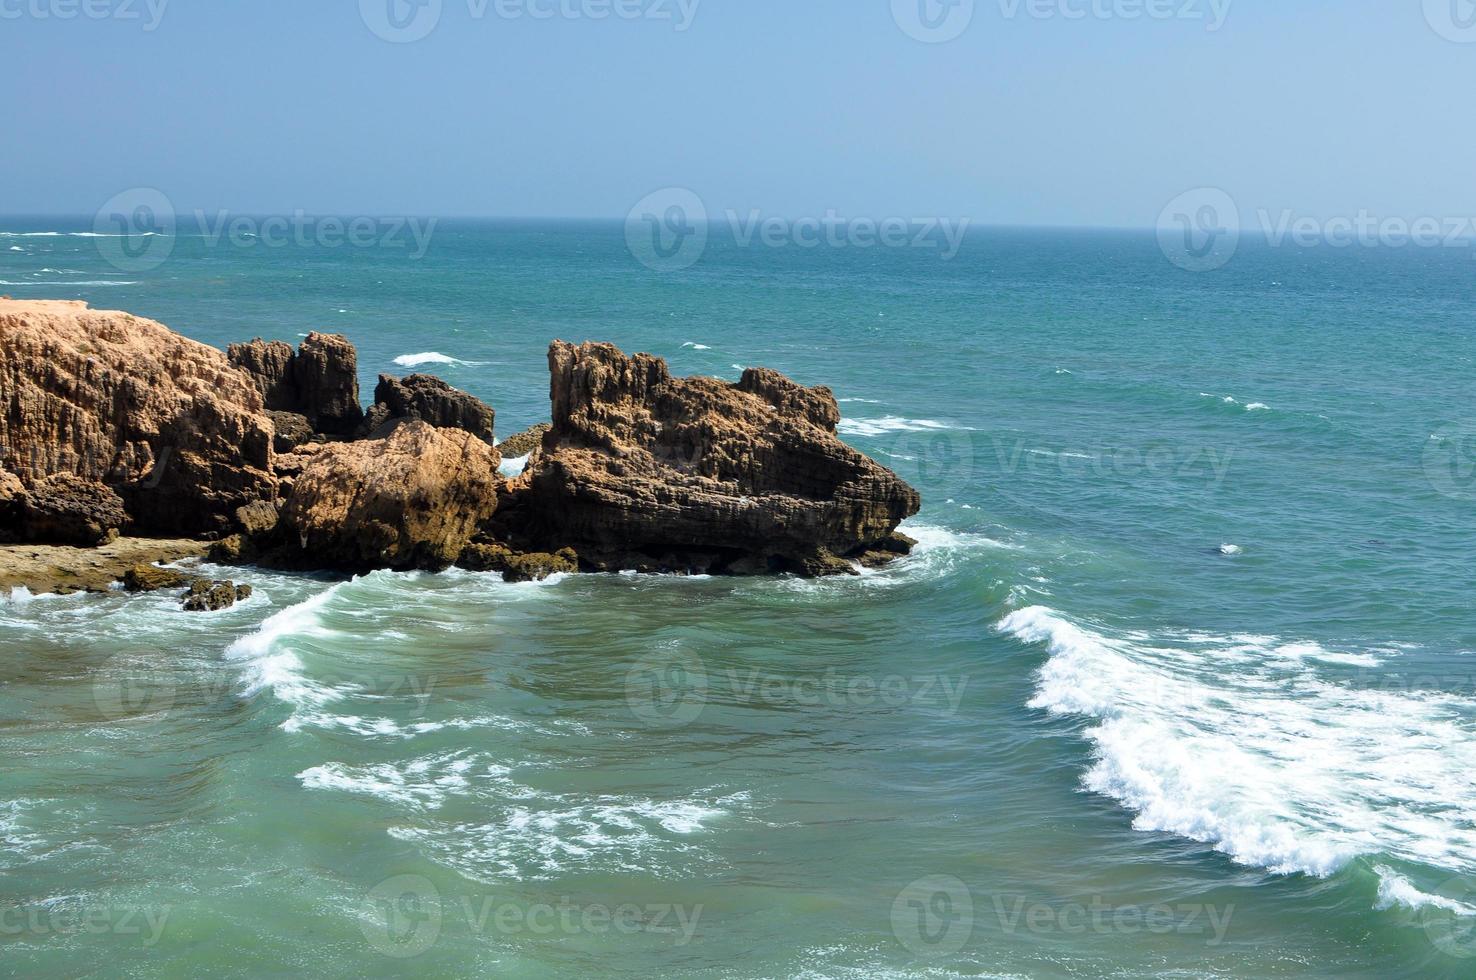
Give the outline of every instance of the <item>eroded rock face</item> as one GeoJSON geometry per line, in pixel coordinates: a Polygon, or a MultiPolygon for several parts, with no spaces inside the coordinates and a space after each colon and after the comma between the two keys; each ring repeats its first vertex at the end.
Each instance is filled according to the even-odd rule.
{"type": "Polygon", "coordinates": [[[178,335],[160,324],[120,312],[90,310],[82,301],[0,301],[0,466],[18,476],[29,492],[48,477],[68,474],[110,487],[122,499],[131,528],[139,533],[195,535],[230,530],[233,510],[253,500],[272,498],[277,484],[271,471],[273,430],[258,389],[217,350],[178,335]]]}
{"type": "Polygon", "coordinates": [[[499,456],[495,449],[467,431],[441,429],[417,420],[403,423],[384,439],[326,445],[303,457],[276,531],[282,543],[282,558],[317,567],[336,567],[353,570],[380,568],[443,568],[452,564],[497,506],[499,456]]]}
{"type": "Polygon", "coordinates": [[[28,542],[59,544],[93,547],[114,540],[128,520],[122,499],[110,488],[100,483],[66,473],[44,478],[27,490],[19,514],[19,538],[28,542]]]}
{"type": "Polygon", "coordinates": [[[495,444],[494,430],[495,416],[493,409],[478,399],[431,375],[415,374],[401,379],[381,374],[375,390],[375,402],[360,430],[371,437],[387,423],[403,419],[420,419],[438,428],[453,428],[470,432],[491,445],[495,444]]]}
{"type": "Polygon", "coordinates": [[[843,558],[890,550],[893,530],[920,507],[919,495],[896,475],[840,441],[834,431],[841,414],[829,389],[802,387],[774,371],[750,368],[736,384],[710,378],[672,378],[663,360],[645,354],[628,357],[610,344],[555,342],[549,350],[553,430],[527,472],[512,483],[491,526],[496,536],[526,551],[552,552],[569,545],[592,567],[753,573],[789,571],[808,575],[833,574],[851,567],[843,558]]]}
{"type": "Polygon", "coordinates": [[[231,363],[249,375],[262,396],[265,407],[274,412],[292,413],[306,418],[309,432],[346,436],[354,432],[363,419],[357,376],[357,352],[344,336],[313,332],[306,338],[295,352],[284,342],[258,339],[228,346],[228,357],[231,363]]]}

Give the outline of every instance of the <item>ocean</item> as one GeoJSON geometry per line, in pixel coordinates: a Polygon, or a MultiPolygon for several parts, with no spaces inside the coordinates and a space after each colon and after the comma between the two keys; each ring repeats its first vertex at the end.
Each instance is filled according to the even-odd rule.
{"type": "Polygon", "coordinates": [[[894,469],[923,493],[915,554],[885,569],[836,581],[568,575],[529,585],[461,571],[335,578],[221,568],[255,594],[220,614],[185,615],[169,595],[11,596],[0,608],[0,973],[17,976],[398,975],[796,977],[1470,977],[1476,972],[1476,622],[1471,613],[1476,494],[1476,254],[1467,248],[1290,247],[1245,240],[1223,269],[1191,272],[1169,263],[1152,232],[973,229],[953,258],[921,247],[775,246],[716,233],[686,269],[636,261],[619,222],[438,222],[423,249],[379,223],[375,243],[178,233],[157,265],[120,258],[86,221],[0,220],[0,291],[21,298],[75,298],[153,318],[208,344],[341,331],[357,345],[366,399],[379,373],[433,372],[493,404],[501,437],[548,417],[548,341],[597,339],[666,357],[675,373],[735,378],[757,364],[836,391],[845,440],[894,469]]]}

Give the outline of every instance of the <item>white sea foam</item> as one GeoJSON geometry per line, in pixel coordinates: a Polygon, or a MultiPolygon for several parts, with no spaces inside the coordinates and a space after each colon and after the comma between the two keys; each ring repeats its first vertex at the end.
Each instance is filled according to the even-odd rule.
{"type": "Polygon", "coordinates": [[[928,419],[911,419],[895,416],[885,416],[880,418],[841,419],[837,430],[845,435],[878,436],[891,432],[949,430],[957,427],[939,421],[928,419]]]}
{"type": "MultiPolygon", "coordinates": [[[[1338,663],[1339,654],[1312,643],[1284,643],[1272,637],[1186,633],[1151,638],[1079,624],[1044,606],[1016,610],[997,624],[999,630],[1049,649],[1031,706],[1056,714],[1088,717],[1095,761],[1083,778],[1084,788],[1114,798],[1136,814],[1135,829],[1175,833],[1211,845],[1236,861],[1282,873],[1332,874],[1358,856],[1381,854],[1453,872],[1476,872],[1476,830],[1464,816],[1476,809],[1476,735],[1468,719],[1476,705],[1448,693],[1364,688],[1324,676],[1316,661],[1338,663]]],[[[1343,661],[1365,666],[1374,661],[1350,653],[1343,661]]]]}
{"type": "Polygon", "coordinates": [[[279,699],[294,707],[294,717],[285,724],[296,727],[302,724],[297,712],[316,711],[344,696],[344,692],[327,685],[316,683],[306,676],[302,662],[294,648],[295,642],[305,638],[326,637],[334,634],[322,624],[320,612],[347,583],[339,583],[304,601],[285,608],[265,620],[255,632],[234,641],[225,651],[226,659],[243,663],[246,685],[243,696],[249,698],[268,689],[279,699]]]}
{"type": "Polygon", "coordinates": [[[439,809],[449,794],[461,792],[468,787],[468,773],[477,762],[463,750],[420,757],[400,765],[389,763],[354,766],[333,762],[298,772],[298,778],[306,789],[337,790],[368,795],[415,808],[439,809]]]}
{"type": "Polygon", "coordinates": [[[1243,553],[1243,548],[1239,545],[1228,543],[1220,545],[1219,550],[1220,554],[1227,556],[1236,556],[1243,553]]]}
{"type": "Polygon", "coordinates": [[[428,364],[435,364],[459,366],[476,366],[485,362],[463,360],[437,352],[423,352],[419,353],[400,355],[393,359],[393,363],[402,367],[413,367],[428,364]]]}
{"type": "Polygon", "coordinates": [[[695,350],[711,350],[710,346],[689,341],[682,344],[682,348],[689,348],[695,350]]]}
{"type": "Polygon", "coordinates": [[[72,286],[91,287],[122,286],[137,285],[138,281],[95,280],[81,281],[14,281],[0,280],[0,286],[72,286]]]}
{"type": "Polygon", "coordinates": [[[519,457],[506,457],[502,459],[498,469],[500,475],[511,478],[521,475],[526,468],[531,454],[526,454],[519,457]]]}
{"type": "Polygon", "coordinates": [[[1378,897],[1375,908],[1383,910],[1398,906],[1413,910],[1429,907],[1445,909],[1462,916],[1476,916],[1476,907],[1447,897],[1423,892],[1405,877],[1386,865],[1374,865],[1373,870],[1379,877],[1378,897]]]}
{"type": "Polygon", "coordinates": [[[840,403],[853,403],[876,404],[882,404],[882,400],[856,397],[849,397],[847,398],[840,398],[836,400],[840,403]]]}

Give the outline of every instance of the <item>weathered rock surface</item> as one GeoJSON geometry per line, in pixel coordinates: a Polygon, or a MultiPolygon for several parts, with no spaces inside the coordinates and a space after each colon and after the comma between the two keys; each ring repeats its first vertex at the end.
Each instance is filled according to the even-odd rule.
{"type": "Polygon", "coordinates": [[[479,527],[497,508],[497,451],[469,432],[435,428],[422,420],[404,422],[384,439],[322,446],[306,457],[286,500],[278,527],[282,560],[354,570],[380,568],[444,568],[455,562],[479,527]]]}
{"type": "Polygon", "coordinates": [[[498,443],[498,448],[504,458],[529,456],[541,447],[544,436],[552,427],[547,423],[541,423],[498,443]]]}
{"type": "Polygon", "coordinates": [[[190,585],[181,602],[183,610],[189,612],[211,612],[231,607],[238,601],[249,598],[253,591],[250,585],[238,585],[231,581],[196,579],[190,585]]]}
{"type": "Polygon", "coordinates": [[[119,312],[90,310],[82,301],[0,301],[0,467],[16,475],[30,492],[46,478],[69,474],[111,487],[122,500],[129,519],[124,531],[191,535],[229,531],[232,511],[251,500],[272,498],[277,486],[271,470],[273,428],[256,387],[221,352],[181,336],[158,323],[119,312]]]}
{"type": "Polygon", "coordinates": [[[66,472],[41,479],[19,497],[12,530],[15,540],[87,547],[106,543],[116,538],[127,520],[122,499],[110,487],[66,472]]]}
{"type": "Polygon", "coordinates": [[[111,542],[94,548],[54,545],[26,544],[0,545],[0,596],[22,586],[33,594],[87,592],[106,592],[134,566],[141,563],[170,562],[186,558],[203,556],[209,547],[208,543],[187,539],[149,539],[121,537],[111,542]]]}
{"type": "Polygon", "coordinates": [[[431,375],[414,374],[401,379],[381,374],[375,390],[375,405],[370,410],[360,428],[360,434],[377,437],[387,423],[403,419],[420,419],[438,428],[459,429],[473,433],[490,445],[495,443],[494,431],[495,415],[493,409],[478,399],[431,375]]]}
{"type": "Polygon", "coordinates": [[[475,571],[494,571],[502,573],[503,579],[509,582],[543,581],[552,574],[578,572],[578,558],[574,551],[566,548],[555,554],[515,552],[504,545],[496,543],[473,543],[464,549],[457,563],[460,567],[475,571]]]}
{"type": "Polygon", "coordinates": [[[748,369],[736,384],[710,378],[672,378],[663,360],[645,354],[628,357],[610,344],[556,342],[550,347],[552,431],[528,472],[511,483],[491,524],[492,536],[524,551],[554,552],[568,545],[591,567],[750,573],[788,571],[806,575],[833,574],[850,569],[848,558],[884,549],[899,523],[919,510],[919,494],[893,473],[840,441],[834,431],[841,415],[829,389],[802,387],[770,369],[748,369]]]}
{"type": "Polygon", "coordinates": [[[310,432],[347,436],[355,431],[363,419],[357,376],[357,352],[343,335],[309,333],[295,353],[285,342],[258,339],[230,346],[227,353],[231,363],[250,376],[269,410],[296,414],[306,417],[310,432]]]}
{"type": "Polygon", "coordinates": [[[128,569],[123,575],[123,583],[126,590],[132,592],[145,592],[178,587],[185,584],[186,576],[181,572],[146,563],[139,563],[128,569]]]}

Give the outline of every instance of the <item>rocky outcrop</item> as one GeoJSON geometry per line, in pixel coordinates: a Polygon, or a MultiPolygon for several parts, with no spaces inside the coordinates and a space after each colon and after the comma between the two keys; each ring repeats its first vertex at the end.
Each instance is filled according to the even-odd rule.
{"type": "Polygon", "coordinates": [[[123,578],[124,589],[131,592],[149,592],[179,587],[185,584],[186,576],[178,571],[146,563],[140,563],[134,565],[125,572],[123,578]]]}
{"type": "Polygon", "coordinates": [[[504,545],[496,543],[473,543],[464,550],[457,562],[458,566],[473,571],[493,571],[501,573],[505,581],[512,582],[542,581],[554,574],[578,572],[578,556],[570,549],[564,549],[556,554],[515,552],[504,545]]]}
{"type": "Polygon", "coordinates": [[[122,500],[112,489],[100,483],[64,472],[39,481],[23,493],[16,508],[15,539],[20,541],[92,547],[115,540],[128,519],[122,500]]]}
{"type": "Polygon", "coordinates": [[[841,415],[829,389],[802,387],[774,371],[749,368],[736,384],[710,378],[672,378],[663,360],[645,354],[628,357],[610,344],[555,342],[550,349],[552,430],[529,470],[510,485],[490,527],[495,537],[523,551],[548,552],[571,546],[590,568],[754,573],[790,571],[808,576],[853,570],[849,558],[889,551],[896,526],[919,509],[919,495],[896,475],[840,441],[834,431],[841,415]]]}
{"type": "Polygon", "coordinates": [[[525,457],[536,451],[541,447],[544,436],[552,427],[547,423],[540,423],[497,444],[500,452],[504,458],[513,457],[525,457]]]}
{"type": "MultiPolygon", "coordinates": [[[[273,428],[257,388],[217,350],[185,338],[152,321],[117,312],[91,310],[81,301],[0,301],[0,467],[16,475],[30,493],[51,476],[70,475],[111,488],[124,503],[127,529],[143,533],[194,535],[228,532],[236,507],[275,495],[277,482],[271,472],[273,428]]],[[[100,522],[111,523],[114,512],[100,522]]]]}
{"type": "Polygon", "coordinates": [[[360,430],[361,434],[373,437],[388,423],[408,419],[419,419],[437,428],[458,429],[470,432],[491,445],[495,445],[494,429],[495,415],[493,409],[478,399],[431,375],[415,374],[401,379],[381,374],[375,390],[375,405],[370,409],[360,430]]]}
{"type": "Polygon", "coordinates": [[[249,376],[262,396],[265,407],[271,411],[292,413],[305,417],[310,431],[329,435],[348,436],[362,423],[363,413],[359,400],[356,350],[344,336],[314,332],[308,335],[295,353],[287,343],[257,339],[246,343],[230,345],[227,354],[231,363],[249,376]]]}
{"type": "Polygon", "coordinates": [[[183,610],[189,612],[212,612],[231,607],[237,602],[250,597],[254,591],[250,585],[238,585],[231,581],[196,579],[190,585],[181,602],[183,610]]]}
{"type": "Polygon", "coordinates": [[[497,506],[497,450],[466,431],[435,428],[422,420],[404,422],[384,439],[321,446],[303,458],[277,527],[279,561],[356,570],[380,568],[445,568],[453,563],[497,506]]]}

